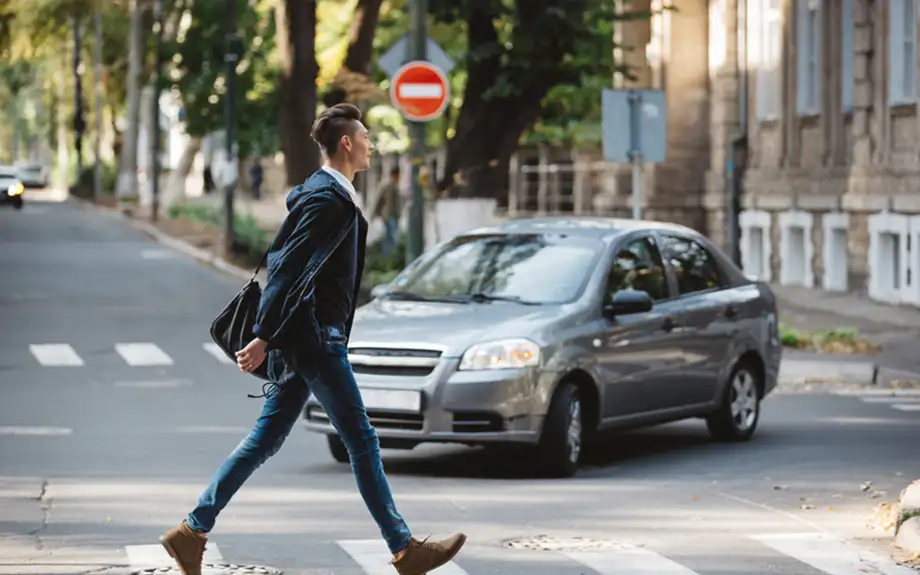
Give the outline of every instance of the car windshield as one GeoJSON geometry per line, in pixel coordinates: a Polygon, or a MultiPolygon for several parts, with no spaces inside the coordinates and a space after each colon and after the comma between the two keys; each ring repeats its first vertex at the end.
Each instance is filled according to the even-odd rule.
{"type": "Polygon", "coordinates": [[[509,300],[533,304],[565,303],[575,298],[581,289],[603,245],[596,239],[550,234],[469,235],[456,238],[419,266],[398,278],[389,292],[392,297],[416,297],[420,299],[443,299],[480,302],[498,300],[509,300]]]}

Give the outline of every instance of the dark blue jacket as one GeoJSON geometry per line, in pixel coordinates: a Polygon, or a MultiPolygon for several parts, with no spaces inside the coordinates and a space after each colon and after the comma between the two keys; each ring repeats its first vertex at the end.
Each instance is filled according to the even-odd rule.
{"type": "MultiPolygon", "coordinates": [[[[287,198],[288,213],[268,251],[267,260],[267,281],[260,302],[253,331],[255,336],[268,342],[267,349],[280,349],[293,340],[295,329],[298,348],[305,343],[312,347],[322,342],[321,330],[315,318],[315,295],[317,278],[322,267],[349,234],[353,234],[359,223],[360,214],[347,191],[325,170],[320,169],[303,184],[293,188],[287,198]]],[[[356,302],[365,253],[360,250],[352,300],[356,302]]],[[[353,318],[353,311],[346,328],[349,332],[353,318]]]]}

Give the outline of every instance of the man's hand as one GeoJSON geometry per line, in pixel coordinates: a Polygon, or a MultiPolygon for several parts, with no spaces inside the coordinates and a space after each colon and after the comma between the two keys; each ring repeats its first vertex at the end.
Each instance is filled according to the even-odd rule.
{"type": "Polygon", "coordinates": [[[267,342],[263,340],[256,338],[249,343],[245,348],[236,353],[237,361],[240,370],[246,372],[251,372],[258,368],[265,361],[266,355],[266,348],[267,342]]]}

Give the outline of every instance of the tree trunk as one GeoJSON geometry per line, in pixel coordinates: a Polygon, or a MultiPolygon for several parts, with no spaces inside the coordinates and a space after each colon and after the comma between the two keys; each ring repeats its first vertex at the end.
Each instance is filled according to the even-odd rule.
{"type": "Polygon", "coordinates": [[[143,26],[143,14],[147,7],[147,2],[143,0],[133,0],[131,4],[131,25],[129,45],[129,59],[127,85],[128,126],[125,131],[119,166],[119,174],[117,179],[116,194],[119,199],[137,198],[137,170],[138,140],[140,117],[141,88],[143,84],[143,60],[146,35],[143,26]]]}
{"type": "Polygon", "coordinates": [[[188,141],[176,168],[169,175],[167,187],[167,203],[178,202],[184,202],[186,198],[186,189],[187,179],[194,164],[194,161],[198,154],[202,146],[202,139],[199,137],[192,137],[188,141]]]}
{"type": "Polygon", "coordinates": [[[281,125],[282,147],[284,153],[287,185],[297,185],[305,181],[320,165],[320,155],[318,145],[309,137],[316,114],[316,80],[318,73],[318,64],[315,57],[316,0],[285,0],[278,4],[276,16],[279,52],[281,63],[281,92],[282,100],[280,118],[281,125]]]}
{"type": "MultiPolygon", "coordinates": [[[[349,71],[365,75],[369,75],[371,71],[371,60],[373,53],[373,42],[379,18],[379,13],[383,0],[358,0],[348,32],[348,48],[342,67],[343,71],[349,71]]],[[[340,86],[334,84],[324,97],[324,105],[330,106],[347,101],[348,96],[346,90],[340,86]]]]}

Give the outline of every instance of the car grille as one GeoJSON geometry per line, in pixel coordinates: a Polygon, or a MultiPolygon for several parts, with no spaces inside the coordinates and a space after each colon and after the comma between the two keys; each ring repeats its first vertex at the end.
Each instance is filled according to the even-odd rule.
{"type": "Polygon", "coordinates": [[[442,351],[430,349],[411,349],[357,346],[349,348],[349,359],[354,373],[361,374],[386,375],[407,377],[424,377],[430,374],[438,364],[442,351]]]}
{"type": "MultiPolygon", "coordinates": [[[[388,412],[368,410],[367,412],[370,422],[375,428],[386,429],[397,429],[419,431],[423,428],[424,416],[419,414],[388,412]]],[[[307,420],[313,422],[323,424],[329,424],[329,418],[323,409],[319,406],[310,406],[307,411],[307,420]]]]}

